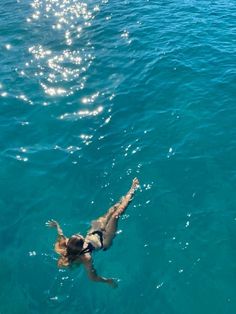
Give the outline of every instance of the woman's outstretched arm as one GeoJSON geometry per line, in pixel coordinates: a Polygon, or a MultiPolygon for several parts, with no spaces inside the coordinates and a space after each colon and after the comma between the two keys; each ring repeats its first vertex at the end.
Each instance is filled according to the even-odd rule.
{"type": "Polygon", "coordinates": [[[46,222],[46,225],[47,227],[56,228],[57,230],[58,237],[64,237],[64,236],[63,232],[58,222],[54,220],[50,220],[46,222]]]}
{"type": "MultiPolygon", "coordinates": [[[[61,228],[58,222],[54,220],[49,220],[46,224],[47,227],[56,228],[57,232],[57,237],[56,241],[54,245],[54,249],[56,253],[57,253],[63,257],[65,256],[66,252],[66,242],[67,238],[65,237],[61,228]]],[[[57,261],[59,262],[58,266],[65,266],[65,262],[62,263],[62,260],[57,261]],[[59,265],[60,264],[62,265],[59,265]]]]}
{"type": "Polygon", "coordinates": [[[89,278],[93,281],[97,282],[101,282],[106,283],[110,285],[114,288],[117,287],[117,284],[115,280],[111,278],[107,278],[99,276],[96,271],[93,265],[92,257],[91,256],[87,257],[84,256],[83,260],[82,261],[85,267],[89,278]]]}

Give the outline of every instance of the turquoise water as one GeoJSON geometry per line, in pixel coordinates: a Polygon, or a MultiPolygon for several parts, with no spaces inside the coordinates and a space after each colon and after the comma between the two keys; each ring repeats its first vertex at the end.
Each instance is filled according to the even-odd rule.
{"type": "Polygon", "coordinates": [[[235,124],[236,74],[236,10],[234,1],[176,1],[124,1],[100,0],[80,2],[73,0],[2,0],[0,6],[0,161],[0,233],[1,237],[0,270],[0,314],[54,313],[185,314],[214,313],[233,314],[236,310],[235,284],[236,268],[236,202],[235,198],[236,178],[235,124]],[[67,236],[77,232],[85,233],[91,220],[104,213],[109,206],[127,191],[135,175],[140,179],[141,189],[120,222],[118,234],[110,251],[97,253],[93,257],[98,274],[119,279],[119,287],[114,290],[105,285],[89,282],[83,268],[71,271],[57,269],[53,243],[55,239],[55,231],[46,229],[45,222],[52,217],[60,222],[67,236]]]}

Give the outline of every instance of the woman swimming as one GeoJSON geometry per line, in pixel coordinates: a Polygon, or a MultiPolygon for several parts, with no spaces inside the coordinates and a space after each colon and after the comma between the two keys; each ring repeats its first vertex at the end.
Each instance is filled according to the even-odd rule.
{"type": "Polygon", "coordinates": [[[132,184],[132,185],[126,196],[122,197],[121,200],[109,209],[106,214],[93,221],[90,229],[85,237],[79,234],[76,234],[68,238],[64,235],[59,223],[53,220],[50,220],[45,224],[49,227],[56,228],[58,234],[55,246],[55,250],[60,256],[58,260],[58,267],[67,267],[73,264],[83,264],[87,271],[89,278],[94,281],[107,283],[114,287],[116,286],[115,280],[111,278],[105,278],[98,275],[93,265],[92,257],[91,255],[93,251],[102,249],[103,250],[107,250],[111,245],[116,233],[118,224],[119,217],[123,214],[125,210],[131,201],[134,194],[139,184],[138,178],[134,178],[132,184]]]}

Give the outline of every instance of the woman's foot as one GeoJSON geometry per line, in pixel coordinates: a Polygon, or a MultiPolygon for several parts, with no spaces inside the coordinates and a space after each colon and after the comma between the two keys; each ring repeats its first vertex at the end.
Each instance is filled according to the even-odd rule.
{"type": "Polygon", "coordinates": [[[134,178],[132,184],[132,189],[134,189],[134,190],[138,188],[139,184],[139,182],[138,178],[134,178]]]}

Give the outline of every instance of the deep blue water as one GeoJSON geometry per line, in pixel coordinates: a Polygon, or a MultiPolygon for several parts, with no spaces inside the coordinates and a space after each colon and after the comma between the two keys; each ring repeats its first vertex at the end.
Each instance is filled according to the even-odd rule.
{"type": "Polygon", "coordinates": [[[236,149],[236,12],[235,1],[178,0],[142,1],[97,0],[80,2],[73,0],[0,0],[0,183],[0,234],[1,240],[0,267],[0,314],[62,313],[167,314],[233,314],[236,310],[235,282],[236,270],[236,149]],[[67,236],[77,232],[86,233],[91,220],[102,214],[127,191],[135,175],[140,179],[141,189],[120,221],[118,233],[111,250],[94,254],[94,263],[99,274],[119,279],[119,287],[114,290],[105,285],[90,282],[82,268],[70,271],[56,269],[56,255],[53,251],[55,231],[46,229],[45,222],[51,218],[58,220],[67,236]]]}

